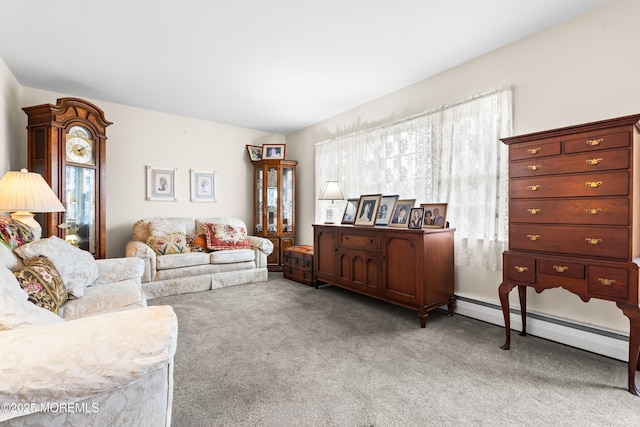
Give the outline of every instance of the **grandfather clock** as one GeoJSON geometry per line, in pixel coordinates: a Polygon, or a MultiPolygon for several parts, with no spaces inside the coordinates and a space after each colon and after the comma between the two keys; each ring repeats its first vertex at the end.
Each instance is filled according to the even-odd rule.
{"type": "Polygon", "coordinates": [[[82,249],[89,251],[97,258],[106,258],[106,128],[113,123],[105,119],[103,111],[89,102],[76,98],[59,98],[56,105],[46,104],[23,108],[28,117],[28,169],[43,176],[65,207],[67,212],[59,213],[36,214],[36,218],[43,228],[42,237],[55,235],[82,249]]]}

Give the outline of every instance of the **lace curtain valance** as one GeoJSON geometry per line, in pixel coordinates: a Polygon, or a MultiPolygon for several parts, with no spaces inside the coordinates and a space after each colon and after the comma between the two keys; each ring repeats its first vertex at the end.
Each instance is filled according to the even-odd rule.
{"type": "MultiPolygon", "coordinates": [[[[494,270],[501,267],[501,253],[506,249],[508,220],[507,149],[498,139],[512,135],[512,88],[509,86],[391,124],[321,142],[316,144],[316,201],[326,180],[339,180],[347,198],[353,198],[365,194],[396,194],[405,199],[416,199],[418,203],[448,203],[447,219],[455,229],[456,264],[494,270]]],[[[324,202],[318,201],[316,205],[316,222],[323,221],[324,202]]]]}

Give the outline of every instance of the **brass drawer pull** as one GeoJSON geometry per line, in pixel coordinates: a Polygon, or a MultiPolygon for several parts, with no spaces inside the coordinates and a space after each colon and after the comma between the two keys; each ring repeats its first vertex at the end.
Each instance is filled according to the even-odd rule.
{"type": "Polygon", "coordinates": [[[591,215],[596,215],[602,212],[602,209],[600,208],[587,208],[585,212],[591,215]]]}
{"type": "Polygon", "coordinates": [[[536,215],[541,212],[541,209],[527,209],[527,212],[532,215],[536,215]]]}
{"type": "Polygon", "coordinates": [[[597,188],[603,184],[602,181],[598,181],[596,182],[586,182],[585,185],[591,188],[597,188]]]}
{"type": "Polygon", "coordinates": [[[598,280],[602,285],[607,286],[611,286],[616,283],[616,279],[612,279],[598,278],[598,280]]]}
{"type": "Polygon", "coordinates": [[[560,273],[564,273],[564,272],[568,271],[569,268],[565,266],[561,266],[555,265],[553,267],[556,272],[560,273]]]}
{"type": "Polygon", "coordinates": [[[538,185],[529,185],[531,186],[527,186],[527,190],[528,189],[532,191],[537,191],[542,186],[538,185]]]}
{"type": "Polygon", "coordinates": [[[585,241],[590,244],[593,245],[597,245],[601,243],[602,243],[602,239],[596,238],[585,238],[585,241]]]}
{"type": "Polygon", "coordinates": [[[528,233],[527,238],[532,241],[536,241],[540,239],[540,235],[535,235],[529,234],[528,233]]]}
{"type": "Polygon", "coordinates": [[[596,158],[592,159],[587,159],[586,162],[589,165],[596,165],[600,164],[603,160],[603,158],[596,158]]]}
{"type": "Polygon", "coordinates": [[[587,140],[586,139],[586,144],[590,146],[597,146],[601,144],[604,140],[603,138],[599,138],[601,139],[587,140]]]}
{"type": "Polygon", "coordinates": [[[539,153],[541,149],[542,148],[536,147],[538,148],[532,148],[527,150],[528,153],[534,155],[539,153]]]}
{"type": "Polygon", "coordinates": [[[519,266],[514,266],[515,270],[519,273],[525,273],[528,269],[527,267],[519,266]]]}
{"type": "Polygon", "coordinates": [[[532,171],[536,171],[540,169],[541,165],[530,165],[526,167],[528,168],[528,169],[532,171]]]}

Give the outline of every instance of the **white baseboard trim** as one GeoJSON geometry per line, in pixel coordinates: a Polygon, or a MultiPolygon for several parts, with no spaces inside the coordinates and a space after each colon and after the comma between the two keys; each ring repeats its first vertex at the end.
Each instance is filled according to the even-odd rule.
{"type": "MultiPolygon", "coordinates": [[[[628,362],[628,337],[623,335],[595,328],[592,326],[570,322],[534,313],[527,313],[527,334],[543,338],[560,343],[626,362],[628,362]]],[[[461,315],[476,319],[500,326],[504,326],[503,314],[499,305],[465,297],[457,296],[455,312],[461,315]]],[[[511,340],[517,339],[522,328],[521,316],[519,311],[511,309],[510,319],[512,332],[511,340]]],[[[495,343],[498,347],[505,342],[495,343]]]]}

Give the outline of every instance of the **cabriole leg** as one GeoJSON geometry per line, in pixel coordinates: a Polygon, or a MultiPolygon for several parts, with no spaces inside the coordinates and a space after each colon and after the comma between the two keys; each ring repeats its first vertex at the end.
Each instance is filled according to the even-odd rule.
{"type": "Polygon", "coordinates": [[[520,333],[521,336],[527,336],[526,327],[526,311],[527,303],[526,290],[526,286],[518,285],[519,300],[520,302],[521,315],[522,329],[520,333]]]}
{"type": "Polygon", "coordinates": [[[628,374],[628,388],[629,392],[637,396],[640,396],[640,390],[636,384],[635,376],[637,370],[640,370],[640,307],[619,303],[617,305],[629,319],[630,323],[629,351],[628,374]]]}
{"type": "Polygon", "coordinates": [[[509,301],[509,294],[515,285],[507,282],[503,282],[499,287],[499,297],[503,314],[504,319],[506,339],[505,344],[500,347],[504,350],[508,350],[510,347],[510,324],[509,301]]]}

